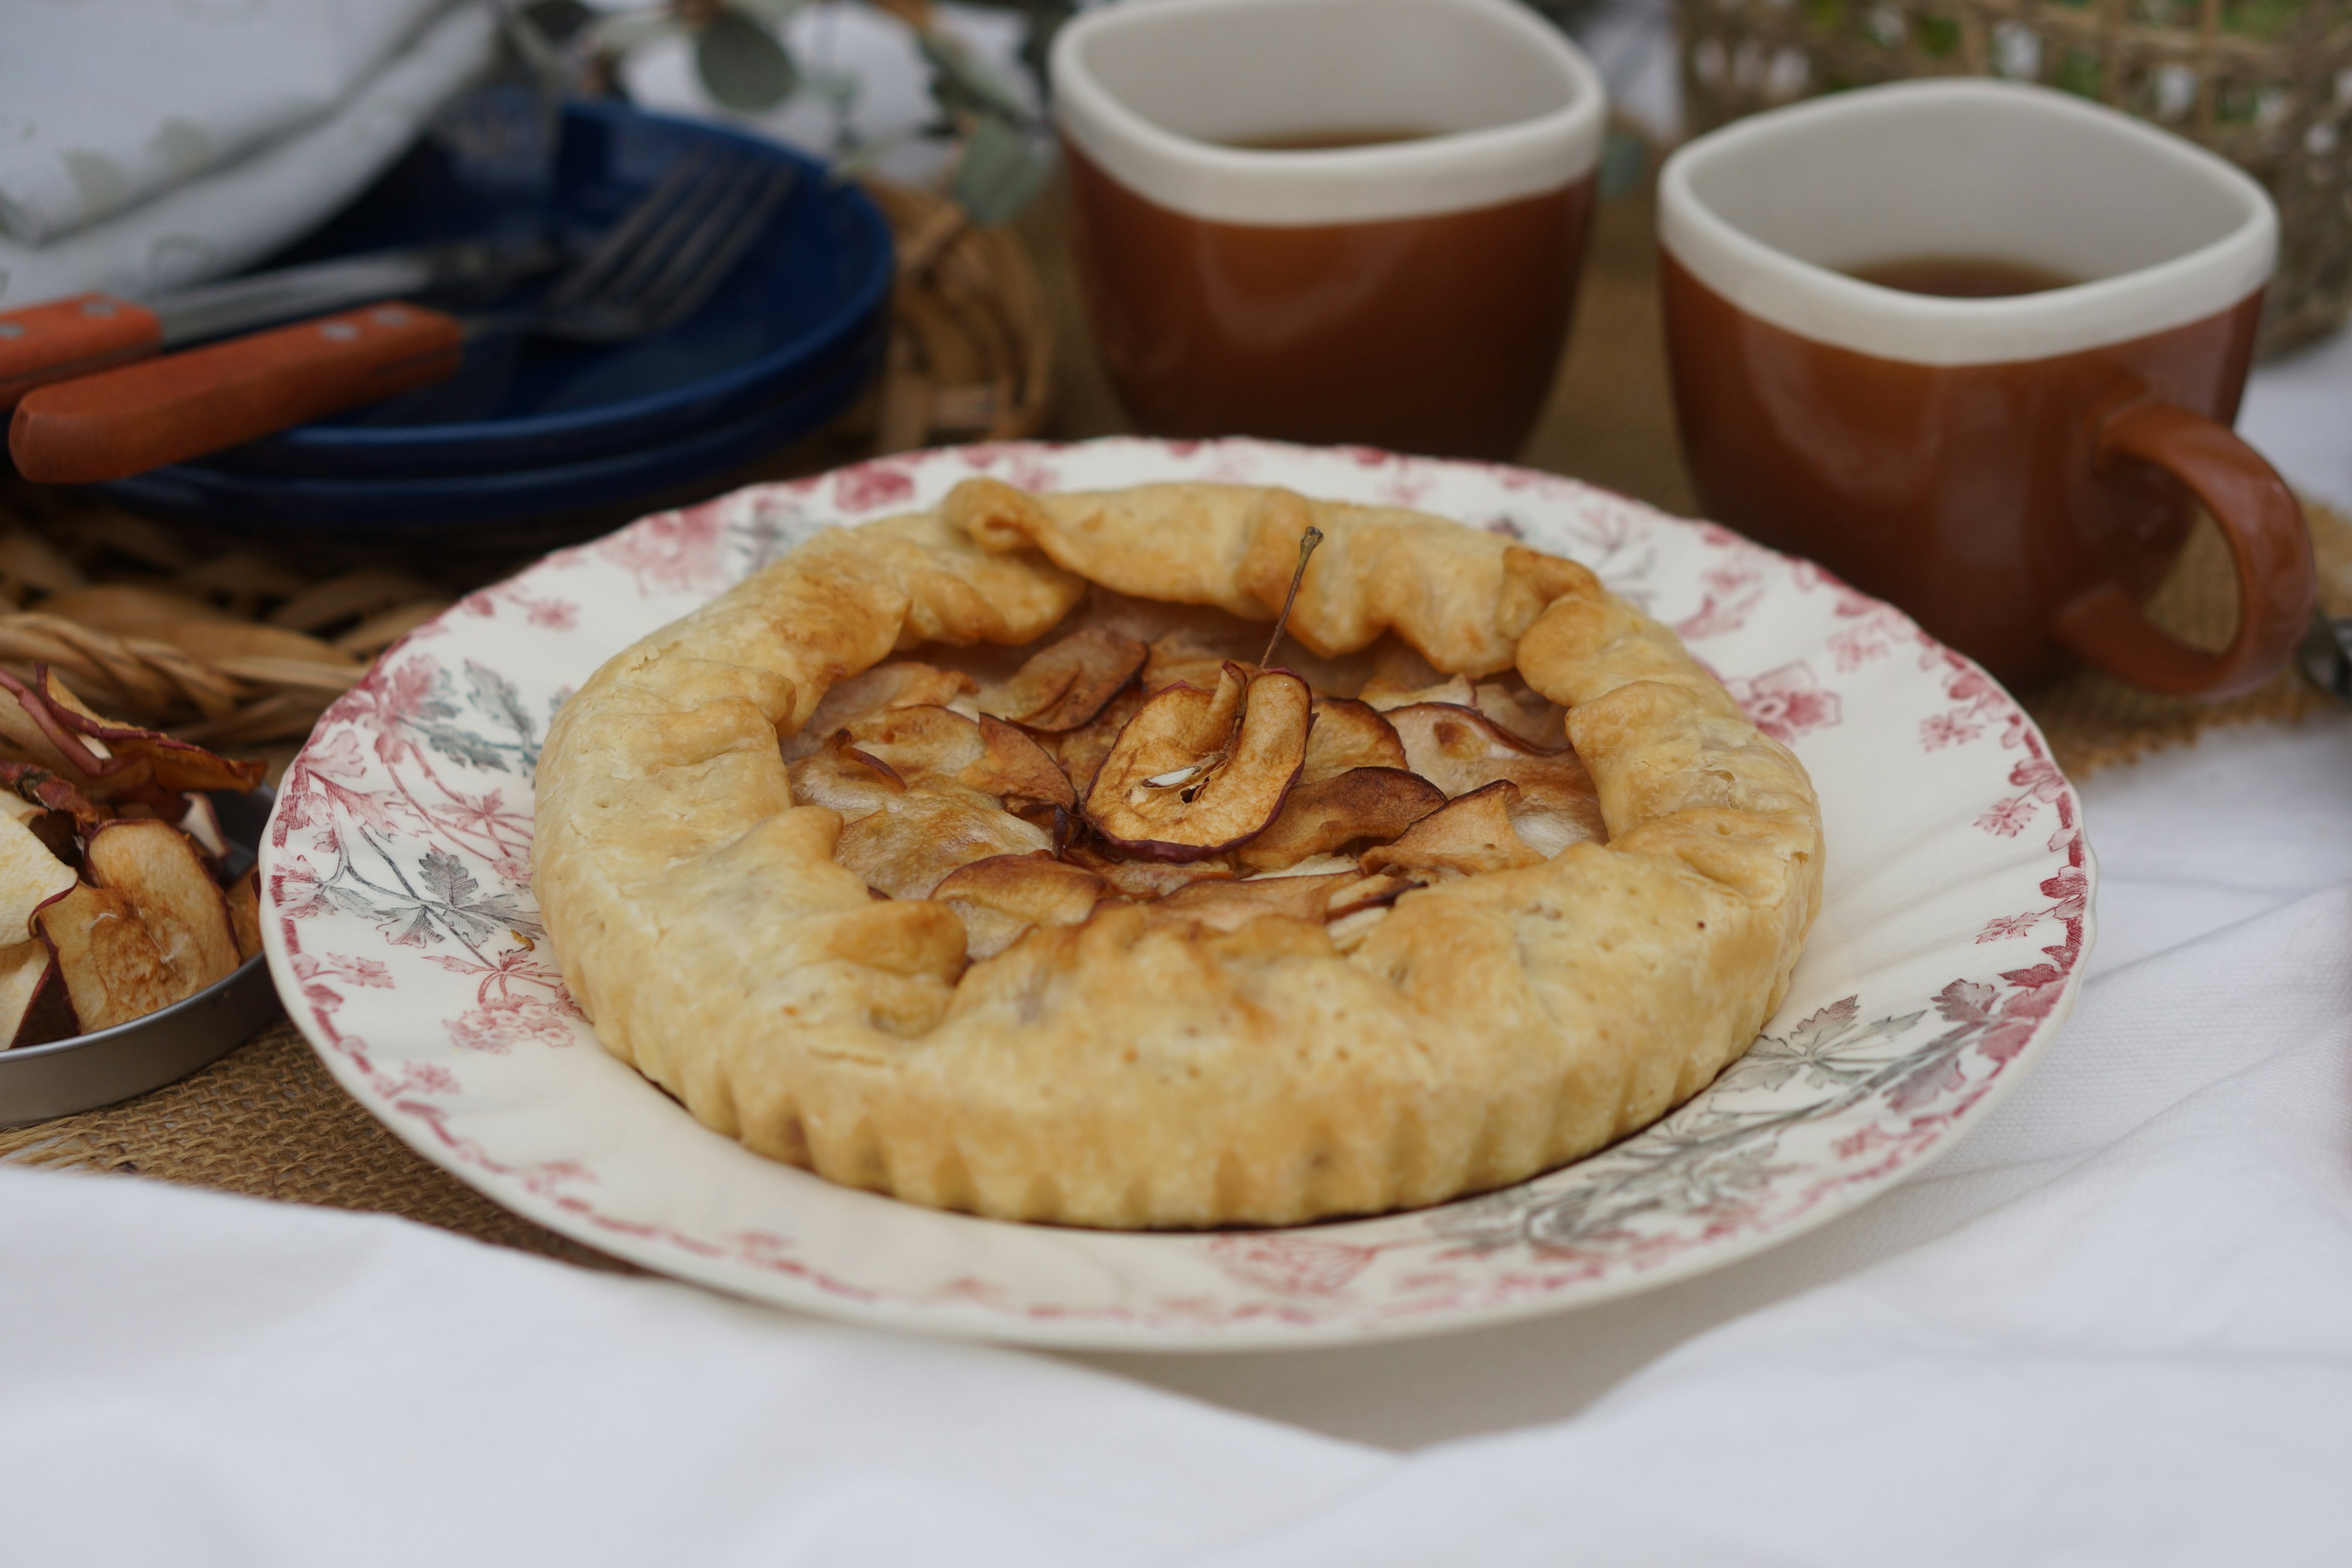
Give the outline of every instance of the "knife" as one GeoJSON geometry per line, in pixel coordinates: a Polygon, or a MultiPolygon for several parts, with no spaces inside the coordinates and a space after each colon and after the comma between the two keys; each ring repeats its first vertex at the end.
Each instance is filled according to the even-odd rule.
{"type": "Polygon", "coordinates": [[[368,253],[201,286],[142,304],[104,293],[88,293],[0,314],[0,413],[38,386],[149,356],[171,348],[363,302],[457,286],[501,285],[555,266],[564,258],[562,249],[541,236],[498,240],[476,239],[368,253]]]}

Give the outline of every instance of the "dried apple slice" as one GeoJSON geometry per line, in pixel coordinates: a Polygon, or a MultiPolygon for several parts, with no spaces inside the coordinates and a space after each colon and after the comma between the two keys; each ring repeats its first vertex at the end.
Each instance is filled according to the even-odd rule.
{"type": "Polygon", "coordinates": [[[1541,864],[1547,858],[1519,839],[1507,809],[1518,788],[1507,781],[1499,781],[1455,798],[1444,808],[1422,819],[1393,843],[1367,851],[1360,862],[1365,873],[1393,872],[1434,876],[1446,873],[1475,875],[1541,864]]]}
{"type": "MultiPolygon", "coordinates": [[[[29,763],[0,761],[0,792],[50,812],[62,814],[85,831],[91,830],[109,814],[68,781],[42,767],[29,763]]],[[[5,701],[5,694],[0,692],[0,701],[5,701]]]]}
{"type": "Polygon", "coordinates": [[[838,732],[819,751],[789,764],[788,776],[795,805],[825,805],[851,823],[880,809],[907,792],[906,783],[884,763],[849,748],[845,736],[838,732]]]}
{"type": "Polygon", "coordinates": [[[1402,769],[1409,766],[1405,750],[1395,730],[1374,707],[1354,699],[1318,697],[1312,701],[1315,718],[1303,766],[1301,785],[1315,784],[1357,768],[1370,767],[1402,769]]]}
{"type": "Polygon", "coordinates": [[[1340,887],[1360,879],[1355,872],[1342,871],[1321,876],[1265,878],[1242,880],[1203,880],[1179,889],[1144,906],[1146,916],[1152,923],[1179,923],[1229,932],[1260,918],[1279,917],[1319,924],[1324,921],[1330,898],[1340,887]]]}
{"type": "Polygon", "coordinates": [[[136,1019],[172,1005],[184,994],[182,980],[165,962],[162,950],[122,893],[79,883],[43,906],[34,918],[34,927],[54,952],[59,973],[82,1031],[95,1032],[136,1019]]]}
{"type": "Polygon", "coordinates": [[[849,747],[860,755],[878,761],[909,786],[941,778],[1005,801],[1071,807],[1076,804],[1076,793],[1054,761],[1021,729],[985,714],[976,721],[940,706],[920,705],[887,710],[856,722],[845,731],[849,747]]]}
{"type": "Polygon", "coordinates": [[[1180,863],[1163,861],[1129,859],[1085,842],[1074,842],[1062,850],[1062,858],[1101,877],[1123,896],[1139,900],[1154,900],[1199,880],[1233,879],[1234,873],[1231,866],[1212,858],[1180,863]]]}
{"type": "Polygon", "coordinates": [[[62,865],[78,866],[79,861],[79,836],[75,819],[67,812],[50,809],[26,800],[10,791],[0,789],[0,815],[13,819],[28,830],[62,865]]]}
{"type": "Polygon", "coordinates": [[[1103,762],[1108,758],[1129,721],[1140,710],[1148,699],[1139,686],[1131,685],[1111,700],[1096,719],[1082,728],[1046,738],[1052,753],[1079,800],[1085,797],[1103,762]]]}
{"type": "Polygon", "coordinates": [[[1360,694],[1360,700],[1384,713],[1406,706],[1437,703],[1475,706],[1476,689],[1466,676],[1456,674],[1435,685],[1410,688],[1391,678],[1377,676],[1366,683],[1360,694]]]}
{"type": "Polygon", "coordinates": [[[1456,797],[1502,779],[1518,786],[1511,809],[1525,841],[1549,857],[1579,841],[1606,842],[1607,832],[1591,777],[1572,750],[1543,752],[1522,741],[1477,710],[1447,704],[1419,704],[1393,710],[1387,715],[1404,744],[1411,768],[1456,797]]]}
{"type": "Polygon", "coordinates": [[[1233,650],[1224,640],[1190,627],[1181,627],[1153,641],[1150,645],[1139,681],[1146,692],[1154,694],[1179,684],[1213,688],[1224,666],[1234,662],[1233,650]]]}
{"type": "Polygon", "coordinates": [[[13,816],[0,816],[0,942],[11,944],[29,938],[33,916],[44,904],[72,888],[79,880],[74,869],[58,859],[26,823],[13,816]]]}
{"type": "Polygon", "coordinates": [[[1146,858],[1178,861],[1204,858],[1247,841],[1274,820],[1300,773],[1312,721],[1311,694],[1304,680],[1286,670],[1268,670],[1251,678],[1230,662],[1223,668],[1214,692],[1181,685],[1154,695],[1129,723],[1087,792],[1086,816],[1098,835],[1123,850],[1146,858]]]}
{"type": "Polygon", "coordinates": [[[229,975],[241,962],[226,897],[188,837],[168,823],[150,819],[109,823],[89,839],[84,859],[93,883],[127,899],[189,995],[229,975]]]}
{"type": "Polygon", "coordinates": [[[827,689],[807,721],[793,735],[780,742],[787,763],[815,753],[839,730],[860,720],[891,709],[925,705],[949,706],[977,692],[977,683],[968,675],[910,659],[881,664],[839,680],[827,689]]]}
{"type": "Polygon", "coordinates": [[[174,824],[194,845],[208,865],[217,874],[232,852],[226,830],[211,797],[202,793],[184,795],[185,809],[174,824]]]}
{"type": "Polygon", "coordinates": [[[1359,768],[1293,789],[1273,824],[1234,853],[1236,863],[1245,871],[1272,871],[1367,840],[1391,840],[1447,803],[1444,792],[1429,781],[1400,768],[1371,766],[1359,768]]]}
{"type": "Polygon", "coordinates": [[[1513,736],[1541,751],[1557,751],[1566,747],[1565,710],[1515,679],[1488,680],[1475,683],[1473,707],[1513,736]]]}
{"type": "Polygon", "coordinates": [[[47,942],[36,938],[0,949],[0,1051],[70,1037],[81,1031],[58,974],[55,956],[47,942]]]}
{"type": "Polygon", "coordinates": [[[126,792],[118,777],[144,763],[155,788],[171,795],[194,791],[228,790],[245,794],[261,784],[267,766],[260,761],[234,761],[151,729],[127,724],[98,715],[72,694],[46,665],[36,666],[40,696],[49,706],[57,722],[83,741],[101,742],[114,766],[106,773],[110,796],[126,792]]]}
{"type": "Polygon", "coordinates": [[[992,857],[958,868],[936,886],[929,896],[951,907],[967,926],[967,953],[975,963],[1006,950],[1034,925],[1072,925],[1084,921],[1102,897],[1113,896],[1109,884],[1094,873],[1040,853],[992,857]]]}
{"type": "Polygon", "coordinates": [[[1076,632],[1032,656],[1007,681],[981,692],[980,710],[1034,731],[1057,733],[1076,730],[1091,722],[1138,675],[1149,657],[1146,645],[1135,638],[1098,626],[1076,632]]]}
{"type": "Polygon", "coordinates": [[[1352,881],[1335,889],[1326,906],[1326,919],[1336,921],[1365,910],[1388,907],[1402,895],[1422,884],[1414,879],[1389,872],[1357,876],[1352,881]]]}
{"type": "Polygon", "coordinates": [[[226,902],[240,961],[249,960],[263,950],[258,908],[259,870],[257,865],[235,880],[226,889],[226,902]]]}
{"type": "Polygon", "coordinates": [[[945,791],[929,784],[897,796],[885,807],[845,826],[835,844],[834,859],[861,876],[869,886],[894,899],[927,899],[944,878],[960,868],[994,856],[1051,851],[1047,832],[997,807],[993,802],[950,784],[945,791]]]}

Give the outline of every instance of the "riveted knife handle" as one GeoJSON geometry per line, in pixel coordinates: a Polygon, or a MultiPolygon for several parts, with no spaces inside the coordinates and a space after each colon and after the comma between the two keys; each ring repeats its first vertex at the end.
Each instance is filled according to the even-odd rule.
{"type": "Polygon", "coordinates": [[[0,411],[13,407],[25,393],[47,383],[78,376],[158,353],[163,342],[162,324],[154,312],[132,302],[100,293],[90,293],[0,314],[0,411]]]}
{"type": "Polygon", "coordinates": [[[55,483],[96,483],[195,458],[448,376],[460,365],[465,329],[455,317],[403,301],[359,309],[37,388],[20,400],[11,422],[9,447],[18,470],[26,479],[55,483]]]}

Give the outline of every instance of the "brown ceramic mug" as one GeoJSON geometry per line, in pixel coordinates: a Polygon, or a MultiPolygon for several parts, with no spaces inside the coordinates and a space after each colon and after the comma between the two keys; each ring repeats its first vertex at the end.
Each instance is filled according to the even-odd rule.
{"type": "Polygon", "coordinates": [[[1111,380],[1141,428],[1168,436],[1258,435],[1310,442],[1353,442],[1440,455],[1508,458],[1525,442],[1557,372],[1590,218],[1604,110],[1599,77],[1562,35],[1512,0],[1153,0],[1093,10],[1061,31],[1051,58],[1056,115],[1071,174],[1080,277],[1111,380]]]}
{"type": "Polygon", "coordinates": [[[1769,545],[1812,557],[2013,683],[2047,679],[2080,658],[2157,692],[2217,698],[2250,690],[2283,668],[2308,625],[2316,592],[2309,538],[2297,502],[2266,461],[2231,433],[2276,245],[2276,216],[2262,188],[2229,163],[2133,119],[2050,89],[1991,81],[1947,79],[1855,91],[1758,116],[1692,142],[1668,161],[1660,183],[1663,284],[1677,413],[1691,473],[1708,514],[1769,545]],[[2191,648],[2155,626],[2138,608],[2172,564],[2193,519],[2192,495],[2221,526],[2239,576],[2239,626],[2221,653],[2191,648]],[[1855,273],[1913,280],[1909,289],[1862,281],[1855,273]],[[1970,299],[1916,289],[2010,290],[1970,299]]]}

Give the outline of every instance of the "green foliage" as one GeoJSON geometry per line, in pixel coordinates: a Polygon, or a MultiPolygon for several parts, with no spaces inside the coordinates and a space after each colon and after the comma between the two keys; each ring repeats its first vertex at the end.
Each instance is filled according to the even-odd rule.
{"type": "Polygon", "coordinates": [[[991,116],[977,120],[966,140],[963,153],[949,193],[981,226],[1005,222],[1022,209],[1045,184],[1051,168],[1025,132],[1003,119],[991,116]]]}
{"type": "Polygon", "coordinates": [[[695,58],[698,73],[713,100],[740,112],[760,112],[784,101],[800,83],[794,62],[771,29],[732,6],[723,6],[696,32],[695,58]]]}

